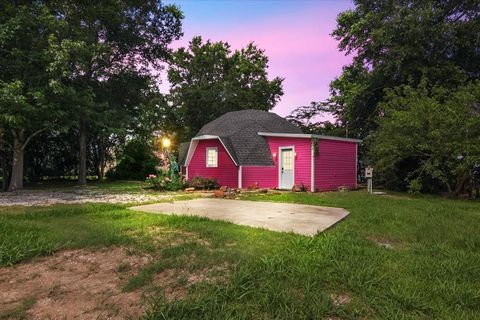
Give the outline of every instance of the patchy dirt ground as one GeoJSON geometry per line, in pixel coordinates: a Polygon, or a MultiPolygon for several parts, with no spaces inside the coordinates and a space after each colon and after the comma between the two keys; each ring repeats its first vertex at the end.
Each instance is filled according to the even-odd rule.
{"type": "Polygon", "coordinates": [[[123,292],[122,287],[140,268],[150,262],[152,258],[148,255],[138,255],[130,254],[125,248],[110,248],[97,251],[90,251],[83,249],[63,251],[51,257],[41,258],[31,262],[0,269],[0,314],[18,313],[20,308],[24,308],[29,319],[57,319],[61,318],[74,319],[94,319],[98,318],[123,319],[128,316],[136,318],[143,313],[142,299],[143,293],[139,290],[131,292],[123,292]]]}
{"type": "Polygon", "coordinates": [[[130,193],[106,193],[98,191],[84,190],[79,189],[70,192],[64,191],[23,191],[8,193],[0,193],[0,206],[12,206],[16,205],[23,206],[46,206],[54,204],[64,204],[87,203],[97,202],[108,203],[140,203],[150,201],[162,200],[172,198],[176,196],[176,194],[168,193],[170,194],[130,193]]]}
{"type": "MultiPolygon", "coordinates": [[[[151,263],[154,258],[147,254],[139,254],[122,247],[115,247],[92,251],[84,249],[66,250],[52,256],[40,258],[11,267],[0,268],[0,319],[15,319],[19,318],[38,319],[135,319],[143,315],[151,297],[161,291],[167,300],[182,299],[187,295],[188,287],[198,282],[211,280],[210,275],[214,269],[200,270],[190,273],[183,270],[167,269],[153,276],[152,283],[129,291],[124,289],[130,279],[139,273],[141,269],[151,263]]],[[[216,268],[226,269],[225,265],[216,268]]]]}

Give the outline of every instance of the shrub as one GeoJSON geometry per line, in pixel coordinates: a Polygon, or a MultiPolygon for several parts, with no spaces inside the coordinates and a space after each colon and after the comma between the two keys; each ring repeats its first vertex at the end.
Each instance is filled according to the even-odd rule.
{"type": "Polygon", "coordinates": [[[164,191],[176,191],[181,190],[185,188],[186,184],[182,176],[176,176],[170,177],[166,175],[161,174],[155,175],[156,174],[151,174],[147,176],[146,181],[150,186],[150,188],[157,190],[164,191]]]}
{"type": "Polygon", "coordinates": [[[215,178],[214,178],[195,177],[192,179],[188,182],[188,186],[193,187],[196,189],[200,189],[209,190],[216,189],[220,186],[215,178]]]}
{"type": "Polygon", "coordinates": [[[421,192],[422,186],[420,179],[416,178],[418,179],[412,179],[409,184],[408,191],[409,194],[414,195],[418,194],[421,192]]]}
{"type": "Polygon", "coordinates": [[[142,180],[150,173],[155,171],[155,166],[158,162],[158,159],[154,156],[152,147],[146,142],[138,140],[133,140],[127,144],[119,158],[118,164],[111,170],[107,174],[108,177],[114,179],[121,179],[142,180]]]}

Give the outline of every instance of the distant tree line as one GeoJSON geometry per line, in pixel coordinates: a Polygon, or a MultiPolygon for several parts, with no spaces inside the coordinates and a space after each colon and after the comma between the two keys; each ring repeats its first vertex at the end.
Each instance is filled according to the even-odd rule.
{"type": "Polygon", "coordinates": [[[363,163],[374,165],[376,181],[389,188],[419,192],[448,192],[452,194],[468,193],[479,196],[480,174],[480,2],[475,0],[453,1],[379,1],[355,0],[355,9],[342,12],[337,19],[337,26],[331,35],[339,41],[339,49],[353,56],[352,64],[344,66],[342,74],[330,83],[331,97],[327,100],[300,107],[291,114],[290,119],[303,126],[307,131],[354,137],[364,139],[363,150],[363,163]],[[331,113],[337,120],[333,123],[318,120],[323,113],[331,113]]]}
{"type": "Polygon", "coordinates": [[[104,177],[108,168],[112,177],[141,179],[156,163],[151,152],[156,148],[154,132],[171,135],[176,144],[193,136],[203,124],[228,111],[251,108],[269,110],[275,106],[283,92],[281,78],[267,79],[268,59],[262,50],[251,44],[240,50],[232,50],[226,42],[203,42],[200,37],[194,38],[187,47],[173,51],[169,46],[182,36],[182,12],[175,5],[165,5],[159,0],[136,1],[124,0],[110,2],[80,1],[37,1],[29,2],[0,0],[0,165],[3,187],[12,191],[22,189],[24,180],[34,180],[50,178],[77,178],[79,186],[85,186],[88,176],[104,177]],[[168,95],[159,92],[159,77],[167,64],[171,90],[168,95]]]}

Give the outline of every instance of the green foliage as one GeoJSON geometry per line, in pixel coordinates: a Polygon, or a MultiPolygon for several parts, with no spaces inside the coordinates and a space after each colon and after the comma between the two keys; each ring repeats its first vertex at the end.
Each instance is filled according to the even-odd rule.
{"type": "Polygon", "coordinates": [[[480,163],[480,110],[478,106],[480,99],[480,82],[458,88],[453,94],[449,89],[438,87],[429,90],[425,84],[416,89],[407,86],[389,91],[385,102],[381,104],[383,116],[379,122],[379,128],[373,137],[372,157],[375,161],[377,172],[386,179],[385,183],[391,187],[402,186],[404,181],[417,179],[424,186],[430,186],[430,191],[438,189],[446,189],[450,192],[458,189],[463,180],[464,175],[470,176],[475,166],[480,163]]]}
{"type": "Polygon", "coordinates": [[[176,191],[183,190],[187,184],[182,177],[178,175],[174,175],[170,176],[160,172],[157,174],[149,174],[146,179],[146,181],[150,186],[153,189],[161,191],[176,191]]]}
{"type": "Polygon", "coordinates": [[[270,81],[267,76],[268,60],[263,51],[250,42],[244,49],[232,51],[228,43],[222,42],[202,42],[201,37],[194,37],[190,42],[188,48],[181,48],[174,52],[168,72],[168,79],[171,85],[169,98],[174,106],[170,111],[170,116],[177,125],[177,128],[184,128],[182,134],[186,139],[196,134],[201,127],[206,123],[229,111],[248,109],[271,110],[283,95],[282,84],[283,79],[277,77],[270,81]]]}
{"type": "Polygon", "coordinates": [[[353,54],[353,62],[345,68],[341,76],[331,83],[332,109],[338,120],[354,134],[360,137],[366,137],[377,125],[376,121],[381,114],[378,105],[384,98],[388,88],[393,88],[402,85],[416,86],[425,78],[429,85],[449,88],[453,91],[467,80],[479,79],[480,71],[480,39],[477,34],[480,27],[480,3],[476,1],[451,1],[441,2],[433,0],[410,2],[356,0],[355,9],[342,12],[337,19],[337,26],[332,34],[339,42],[339,48],[347,53],[353,54]]]}
{"type": "Polygon", "coordinates": [[[440,2],[432,0],[412,2],[356,0],[354,9],[343,12],[337,18],[337,25],[332,35],[339,43],[339,49],[353,56],[352,63],[344,67],[341,76],[331,82],[331,96],[328,100],[301,107],[294,111],[290,118],[310,132],[325,132],[329,125],[317,120],[322,114],[331,113],[336,119],[335,124],[330,124],[333,135],[352,136],[364,139],[365,153],[360,157],[371,157],[360,161],[371,163],[377,168],[376,181],[390,188],[406,190],[412,186],[416,193],[420,183],[423,191],[436,192],[444,189],[458,193],[470,188],[470,194],[477,184],[472,170],[478,162],[476,156],[478,141],[474,135],[478,135],[477,122],[479,117],[477,88],[475,83],[480,77],[480,39],[477,34],[480,27],[480,3],[476,1],[454,1],[440,2]]]}
{"type": "MultiPolygon", "coordinates": [[[[0,70],[0,130],[3,142],[17,151],[12,171],[20,189],[23,178],[23,152],[26,146],[39,131],[53,131],[41,136],[56,139],[65,132],[71,133],[66,144],[79,146],[79,151],[72,154],[80,159],[78,174],[83,179],[89,170],[83,170],[88,152],[90,172],[102,177],[108,160],[112,160],[116,151],[123,145],[127,136],[144,137],[151,134],[158,126],[162,111],[165,106],[156,86],[154,73],[162,68],[170,53],[169,44],[180,37],[182,14],[175,5],[164,5],[161,1],[149,0],[138,2],[127,1],[99,2],[57,1],[35,1],[31,3],[0,1],[0,70]]],[[[37,163],[56,158],[59,153],[55,150],[45,154],[37,163]]],[[[59,159],[59,163],[71,159],[59,159]]]]}
{"type": "Polygon", "coordinates": [[[382,114],[378,104],[383,101],[388,90],[404,85],[416,88],[424,78],[430,86],[441,86],[454,91],[465,82],[480,79],[480,39],[477,34],[480,27],[480,3],[476,1],[438,1],[434,0],[416,1],[383,1],[355,0],[355,8],[338,14],[336,27],[331,34],[339,43],[339,49],[352,56],[352,63],[344,67],[341,75],[330,83],[331,97],[326,101],[299,108],[292,113],[292,119],[298,121],[309,130],[321,132],[326,125],[321,119],[322,114],[329,113],[336,117],[334,135],[366,138],[377,129],[378,121],[382,114]]]}
{"type": "Polygon", "coordinates": [[[329,120],[320,120],[323,116],[332,112],[332,108],[329,103],[321,102],[313,102],[309,105],[299,107],[292,111],[290,115],[286,119],[298,126],[306,133],[316,134],[320,134],[343,137],[349,133],[340,123],[333,123],[329,120]]]}
{"type": "Polygon", "coordinates": [[[155,172],[155,166],[158,165],[159,159],[154,155],[152,146],[147,142],[140,140],[132,140],[124,148],[119,157],[117,165],[112,170],[106,173],[108,177],[114,179],[121,179],[144,180],[151,172],[155,172]]]}
{"type": "Polygon", "coordinates": [[[218,189],[220,186],[218,182],[215,178],[206,178],[197,176],[193,178],[188,181],[188,186],[190,187],[194,187],[195,189],[204,190],[209,190],[218,189]]]}
{"type": "Polygon", "coordinates": [[[417,179],[414,179],[409,182],[408,193],[412,195],[416,195],[420,193],[422,189],[422,184],[420,180],[421,179],[415,178],[417,179]]]}

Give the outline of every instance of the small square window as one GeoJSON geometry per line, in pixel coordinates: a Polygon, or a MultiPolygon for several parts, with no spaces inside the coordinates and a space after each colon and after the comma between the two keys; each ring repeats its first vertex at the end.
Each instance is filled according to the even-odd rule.
{"type": "Polygon", "coordinates": [[[218,149],[215,147],[211,147],[206,149],[206,166],[209,167],[218,167],[218,149]]]}

